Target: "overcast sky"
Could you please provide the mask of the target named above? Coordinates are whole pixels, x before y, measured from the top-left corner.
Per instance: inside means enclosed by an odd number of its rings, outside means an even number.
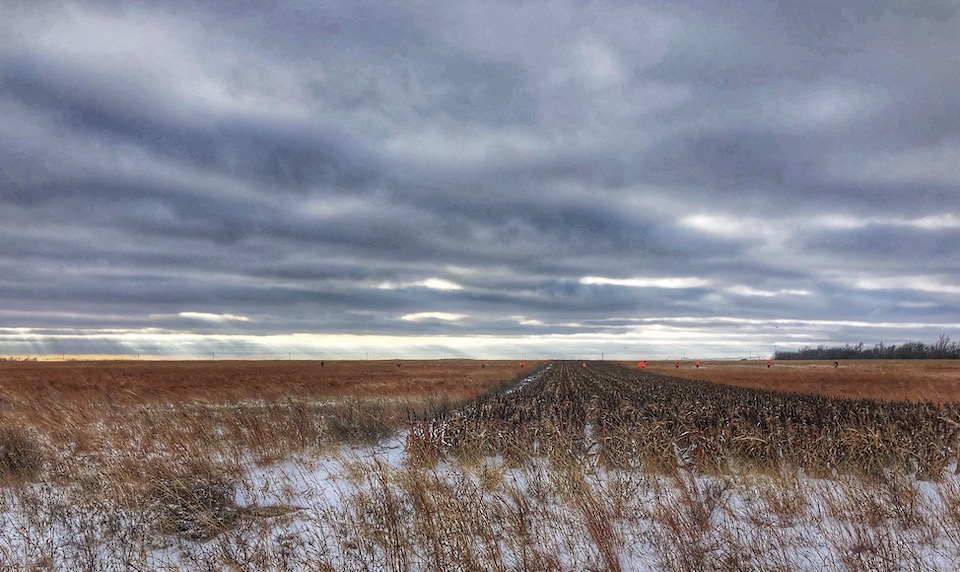
[[[942,332],[960,338],[960,19],[957,2],[741,1],[563,2],[364,2],[195,2],[0,2],[0,354],[116,354],[327,357],[494,357],[574,355],[588,357],[743,357],[820,343],[934,341]]]

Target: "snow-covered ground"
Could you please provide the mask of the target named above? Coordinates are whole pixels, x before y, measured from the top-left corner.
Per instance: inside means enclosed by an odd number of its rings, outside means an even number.
[[[107,483],[27,484],[0,489],[0,570],[626,570],[955,570],[960,559],[960,478],[952,468],[938,481],[922,481],[892,474],[886,479],[866,480],[850,476],[813,480],[802,473],[705,475],[679,469],[670,476],[611,470],[588,463],[539,459],[517,467],[497,457],[466,463],[449,460],[430,466],[408,462],[402,436],[396,436],[371,447],[329,449],[261,467],[248,462],[242,474],[230,477],[227,500],[193,503],[192,528],[169,526],[173,515],[161,501],[131,505]]]
[[[310,468],[293,462],[252,472],[251,482],[272,483],[298,495],[292,498],[273,490],[258,492],[240,501],[256,504],[290,503],[304,508],[304,513],[291,519],[302,533],[323,544],[322,552],[335,569],[397,569],[435,569],[440,562],[452,569],[466,569],[474,561],[480,569],[758,570],[954,570],[960,560],[960,479],[952,472],[938,483],[893,477],[885,482],[867,482],[850,476],[824,481],[797,474],[711,477],[682,471],[670,476],[615,471],[576,465],[556,466],[546,460],[520,467],[508,467],[499,459],[487,459],[471,468],[445,462],[429,469],[405,467],[401,444],[395,441],[375,450],[354,451],[322,460]],[[392,510],[399,518],[392,524],[385,514]]]

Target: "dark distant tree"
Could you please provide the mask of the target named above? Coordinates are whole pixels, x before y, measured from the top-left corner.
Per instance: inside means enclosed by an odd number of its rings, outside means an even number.
[[[776,360],[823,360],[832,361],[842,359],[960,359],[960,344],[951,341],[950,335],[942,334],[934,344],[927,344],[918,341],[912,342],[906,342],[900,345],[887,345],[883,342],[876,344],[873,348],[865,349],[863,342],[853,345],[848,343],[842,346],[835,346],[829,347],[822,344],[815,347],[805,346],[795,351],[777,351],[773,354]]]
[[[945,334],[940,334],[938,341],[934,344],[933,349],[934,357],[938,359],[943,359],[947,357],[950,346],[950,337]]]

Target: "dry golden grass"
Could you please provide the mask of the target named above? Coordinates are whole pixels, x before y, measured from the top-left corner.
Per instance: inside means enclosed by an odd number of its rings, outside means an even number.
[[[766,368],[766,361],[702,361],[699,369],[690,361],[682,361],[680,367],[676,368],[673,361],[648,361],[646,370],[660,374],[738,386],[798,393],[811,393],[833,397],[882,399],[907,401],[960,402],[960,360],[841,360],[836,368],[833,361],[773,361],[770,368]],[[622,362],[626,366],[637,367],[637,362]]]
[[[245,399],[275,401],[284,399],[365,398],[422,398],[442,396],[454,400],[469,399],[502,382],[513,378],[524,371],[516,361],[486,361],[460,360],[404,361],[108,361],[42,362],[0,362],[0,410],[21,399],[34,400],[52,399],[61,402],[133,402],[137,403],[193,401],[234,404]],[[525,370],[534,370],[540,362],[526,362]]]
[[[942,570],[960,554],[960,479],[955,475],[959,406],[838,400],[667,379],[655,374],[657,363],[644,372],[610,363],[556,363],[534,376],[535,363],[451,361],[411,362],[210,362],[116,362],[0,363],[0,570],[255,570],[264,572],[299,570],[705,570],[709,571],[822,569],[875,570]],[[701,377],[724,366],[754,367],[759,380],[773,380],[788,367],[713,362],[677,370],[669,363],[662,373]],[[821,367],[794,370],[830,375]],[[524,380],[507,389],[500,382]]]
[[[476,396],[535,368],[540,364],[499,361],[444,360],[440,361],[269,361],[226,361],[0,362],[0,477],[24,479],[38,472],[43,460],[77,454],[106,474],[135,472],[145,457],[184,460],[203,458],[235,459],[249,454],[258,463],[269,463],[302,452],[339,444],[363,445],[375,442],[403,427],[410,414],[421,415]],[[72,478],[71,470],[60,471],[54,462],[52,479]],[[130,480],[145,481],[142,475]]]

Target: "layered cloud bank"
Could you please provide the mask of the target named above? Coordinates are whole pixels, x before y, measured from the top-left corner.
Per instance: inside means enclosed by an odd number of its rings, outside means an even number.
[[[200,355],[236,346],[236,353],[366,354],[382,342],[388,355],[514,355],[520,346],[538,352],[744,355],[805,344],[934,339],[960,322],[960,127],[955,100],[960,85],[947,54],[958,52],[960,19],[953,4],[744,2],[715,8],[708,3],[445,2],[390,5],[355,2],[281,3],[269,11],[254,3],[12,3],[0,7],[0,293],[0,353],[130,353]]]

